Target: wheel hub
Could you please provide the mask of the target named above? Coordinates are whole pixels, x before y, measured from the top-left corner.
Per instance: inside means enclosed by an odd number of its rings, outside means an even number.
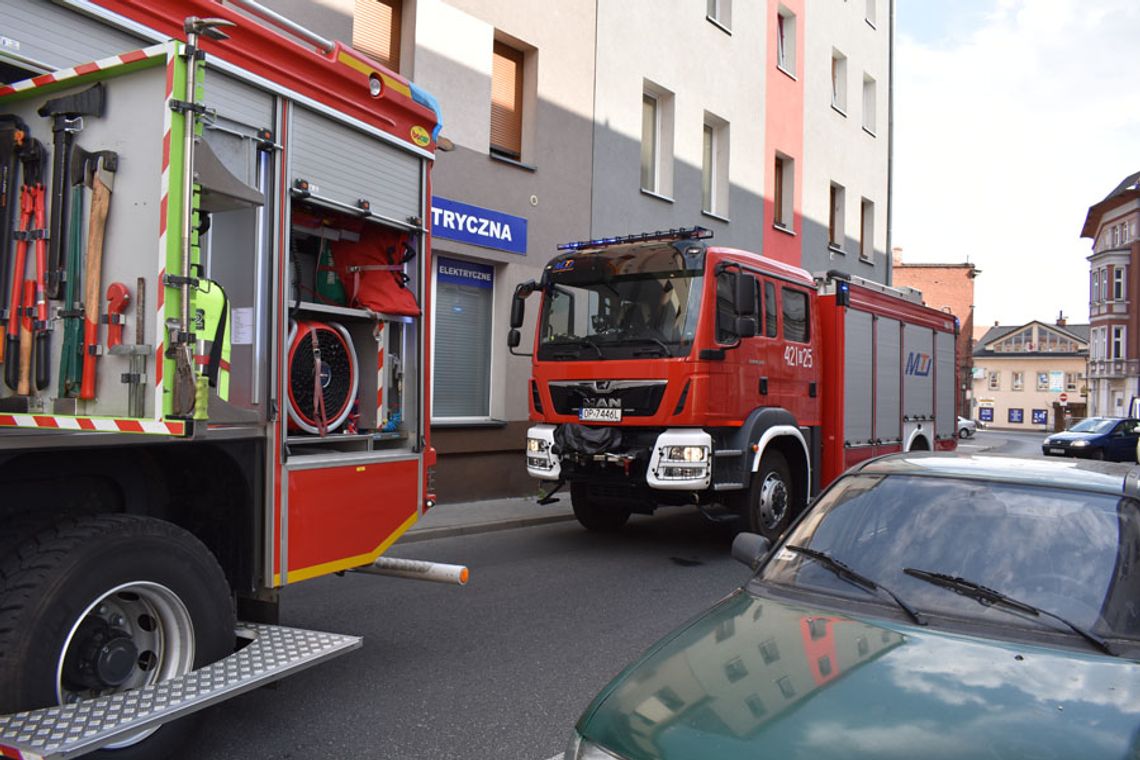
[[[761,524],[768,529],[776,527],[784,518],[788,510],[789,496],[787,485],[776,473],[769,473],[762,484],[760,493],[759,506]]]
[[[121,686],[131,678],[139,658],[139,650],[128,631],[114,628],[98,617],[88,616],[78,634],[78,639],[70,650],[64,670],[67,681],[81,688],[99,690]]]

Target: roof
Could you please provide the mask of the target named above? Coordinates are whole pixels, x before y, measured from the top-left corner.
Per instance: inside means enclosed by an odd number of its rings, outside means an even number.
[[[913,452],[905,454],[896,454],[870,460],[852,472],[890,475],[894,474],[978,479],[1025,485],[1056,487],[1117,495],[1125,493],[1135,496],[1140,495],[1140,467],[1127,464],[1074,459],[1051,460],[1022,458],[988,454],[974,454],[968,455],[946,452]]]
[[[1035,320],[1028,323],[1013,325],[996,325],[992,327],[979,339],[975,341],[976,347],[973,352],[973,356],[1071,356],[1084,355],[1085,351],[1071,352],[1049,352],[1035,351],[1013,352],[995,352],[984,347],[1016,331],[1036,324],[1051,330],[1068,335],[1078,341],[1087,344],[1090,338],[1090,324],[1067,324],[1063,326]]]
[[[1095,238],[1102,214],[1111,208],[1117,205],[1119,200],[1135,195],[1140,198],[1140,170],[1126,177],[1103,199],[1089,208],[1081,233],[1081,238]]]

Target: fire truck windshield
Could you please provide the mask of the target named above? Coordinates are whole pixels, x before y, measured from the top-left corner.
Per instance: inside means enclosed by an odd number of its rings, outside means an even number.
[[[683,356],[689,353],[695,336],[703,279],[700,269],[687,268],[671,246],[653,246],[612,251],[578,254],[557,260],[546,272],[540,327],[538,359],[559,361],[642,358]]]

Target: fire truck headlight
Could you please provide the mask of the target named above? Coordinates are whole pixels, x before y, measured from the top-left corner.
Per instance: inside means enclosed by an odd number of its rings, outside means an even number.
[[[670,446],[665,448],[664,459],[671,461],[688,462],[705,462],[708,458],[709,454],[708,447],[702,446]]]
[[[531,453],[538,453],[545,452],[548,446],[548,442],[542,439],[536,438],[527,438],[527,451]]]

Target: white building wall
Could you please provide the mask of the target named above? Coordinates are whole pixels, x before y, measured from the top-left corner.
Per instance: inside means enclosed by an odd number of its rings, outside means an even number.
[[[839,268],[870,279],[885,280],[887,268],[887,247],[890,29],[889,18],[891,0],[806,0],[805,38],[803,62],[805,111],[803,211],[804,215],[803,266],[812,271]],[[833,181],[845,187],[843,254],[828,250],[830,185]],[[860,260],[860,226],[861,200],[865,197],[874,203],[874,262],[866,264]],[[832,107],[832,50],[837,50],[846,57],[846,108],[844,114]],[[864,72],[875,79],[874,135],[864,129],[863,86]],[[868,2],[876,3],[874,26],[867,21]]]

